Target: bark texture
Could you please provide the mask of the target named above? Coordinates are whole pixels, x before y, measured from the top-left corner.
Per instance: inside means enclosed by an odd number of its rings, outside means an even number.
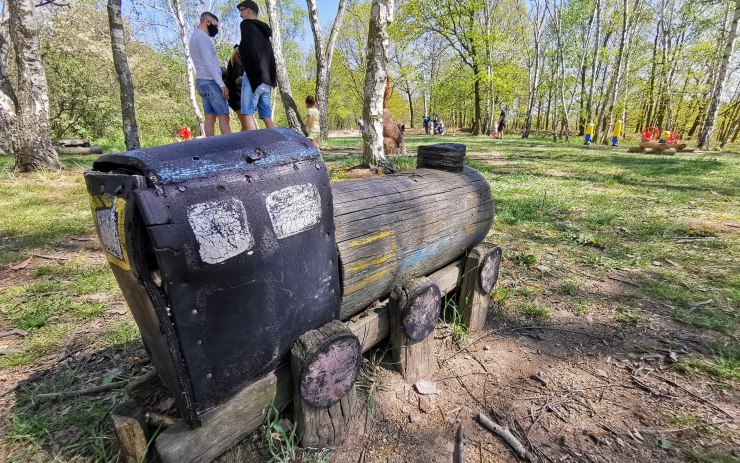
[[[383,99],[387,81],[388,48],[390,43],[388,32],[388,26],[393,20],[394,0],[373,0],[368,34],[367,49],[367,66],[364,93],[363,116],[365,123],[365,129],[363,133],[363,162],[377,172],[390,173],[397,171],[396,166],[386,158],[383,135]]]
[[[15,124],[15,110],[17,103],[15,93],[7,73],[6,65],[11,46],[8,29],[9,19],[9,11],[7,7],[0,18],[0,155],[7,155],[11,154],[13,131]]]
[[[708,148],[710,140],[714,131],[722,94],[726,82],[727,71],[735,41],[740,20],[740,0],[736,0],[733,18],[728,33],[727,41],[718,73],[712,93],[707,113],[707,117],[702,127],[699,137],[698,143],[699,147],[704,149]]]
[[[16,161],[15,170],[19,172],[26,172],[47,169],[60,170],[58,158],[51,145],[49,114],[49,103],[46,76],[41,60],[39,35],[39,23],[34,11],[34,4],[32,0],[11,0],[6,4],[9,8],[9,32],[14,45],[15,57],[18,73],[18,83],[16,89],[17,104],[16,111],[16,125],[13,140],[13,149]]]
[[[308,17],[313,32],[315,53],[317,67],[316,84],[316,98],[320,115],[320,128],[321,138],[324,139],[328,136],[328,105],[330,73],[332,64],[333,52],[340,27],[347,9],[347,0],[339,0],[338,9],[325,47],[324,43],[322,31],[315,0],[306,0],[308,9]]]
[[[107,7],[110,31],[113,59],[120,87],[120,94],[126,150],[134,150],[140,148],[138,129],[136,118],[134,91],[134,86],[127,59],[124,28],[121,13],[121,0],[108,0]]]
[[[305,126],[300,114],[296,103],[292,95],[291,85],[283,55],[282,40],[280,25],[280,15],[277,6],[276,0],[266,0],[268,17],[272,31],[272,44],[276,65],[277,85],[288,123],[290,128],[304,134],[306,133]]]

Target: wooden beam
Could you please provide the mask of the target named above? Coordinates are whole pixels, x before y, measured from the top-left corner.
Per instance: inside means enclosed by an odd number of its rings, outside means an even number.
[[[136,402],[129,400],[118,406],[109,414],[115,431],[121,452],[127,463],[139,463],[147,461],[148,442],[143,412]]]

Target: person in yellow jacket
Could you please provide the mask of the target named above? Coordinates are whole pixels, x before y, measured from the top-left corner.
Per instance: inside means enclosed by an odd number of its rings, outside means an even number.
[[[595,124],[592,122],[588,122],[590,123],[586,126],[585,133],[585,140],[584,145],[588,146],[589,145],[591,144],[593,137],[595,128]]]
[[[615,124],[614,129],[612,135],[612,145],[610,146],[614,147],[618,146],[619,137],[621,134],[623,125],[622,121],[617,121]]]

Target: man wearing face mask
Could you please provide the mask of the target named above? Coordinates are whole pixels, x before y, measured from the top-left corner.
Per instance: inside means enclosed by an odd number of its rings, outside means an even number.
[[[221,134],[231,133],[229,122],[228,89],[223,81],[221,68],[214,45],[210,38],[215,37],[218,32],[218,19],[213,13],[205,12],[200,15],[200,23],[194,31],[189,42],[189,48],[196,74],[196,87],[202,101],[205,115],[205,135],[209,137],[215,135],[215,123],[218,118]]]
[[[273,127],[270,96],[272,87],[276,86],[276,66],[271,41],[272,32],[269,26],[258,19],[259,7],[253,0],[246,0],[236,5],[243,20],[240,25],[241,39],[239,46],[241,60],[245,73],[242,82],[242,94],[241,111],[246,117],[247,130],[256,130],[254,115],[256,109],[267,128]]]

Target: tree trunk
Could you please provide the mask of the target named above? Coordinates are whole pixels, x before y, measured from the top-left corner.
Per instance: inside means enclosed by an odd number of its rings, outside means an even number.
[[[339,0],[338,10],[331,29],[329,38],[325,49],[324,47],[322,31],[315,0],[306,0],[308,9],[308,15],[314,39],[314,44],[317,70],[316,81],[316,98],[320,115],[320,127],[321,139],[328,137],[328,115],[330,74],[334,48],[339,29],[341,27],[347,7],[347,0]]]
[[[703,149],[708,148],[715,126],[726,78],[728,65],[731,57],[740,19],[740,0],[736,0],[733,16],[718,73],[711,96],[707,113],[707,117],[700,132],[698,140],[698,146]]]
[[[387,53],[390,42],[388,31],[388,26],[393,20],[394,0],[372,0],[367,45],[367,64],[363,110],[363,117],[365,124],[365,129],[363,133],[363,162],[376,172],[392,173],[398,169],[386,157],[383,136],[383,97],[387,82],[387,66],[388,60]]]
[[[178,34],[183,50],[183,55],[186,65],[188,84],[188,93],[192,109],[198,121],[201,135],[205,134],[204,118],[199,106],[196,96],[195,83],[195,71],[189,48],[189,39],[187,35],[188,31],[184,17],[183,9],[180,0],[167,0],[170,8],[172,16],[176,21],[178,28]]]
[[[12,142],[14,135],[17,101],[14,90],[9,77],[7,73],[6,64],[10,49],[10,39],[8,31],[9,10],[6,8],[0,20],[0,155],[10,155],[12,150]]]
[[[119,82],[124,135],[127,150],[139,149],[140,145],[134,100],[134,86],[127,59],[124,29],[121,13],[121,0],[108,0],[107,5],[113,59]]]
[[[408,100],[410,116],[410,128],[414,128],[414,110],[412,98],[412,94],[410,86],[406,86],[406,92]]]
[[[625,51],[627,31],[628,32],[627,20],[629,12],[629,5],[627,0],[623,0],[622,27],[616,63],[613,76],[607,91],[606,99],[607,104],[600,124],[603,132],[601,136],[602,144],[607,144],[609,139],[609,130],[612,126],[614,121],[613,114],[614,108],[616,104],[617,93],[621,77],[622,65]]]
[[[475,78],[474,87],[475,109],[472,131],[471,135],[476,136],[481,134],[481,95],[480,82],[478,70],[476,65],[474,68]]]
[[[276,0],[266,0],[268,18],[272,29],[272,44],[276,65],[276,73],[278,89],[284,109],[290,128],[304,134],[306,133],[306,129],[295,101],[292,95],[291,85],[284,59],[283,52],[280,24],[280,15],[277,6]]]
[[[601,21],[601,4],[599,0],[597,0],[595,5],[596,13],[596,27],[593,54],[592,53],[591,74],[591,79],[589,85],[589,90],[585,113],[586,113],[586,122],[588,123],[592,122],[593,112],[593,102],[594,88],[598,75],[597,69],[598,53],[600,45]]]
[[[30,0],[9,0],[7,3],[10,14],[9,30],[14,46],[16,63],[18,72],[16,124],[16,130],[13,139],[13,149],[16,161],[15,170],[19,172],[26,172],[47,169],[59,170],[60,166],[56,152],[52,148],[50,133],[48,92],[45,71],[42,64],[40,51],[38,18],[34,15],[34,2]]]

